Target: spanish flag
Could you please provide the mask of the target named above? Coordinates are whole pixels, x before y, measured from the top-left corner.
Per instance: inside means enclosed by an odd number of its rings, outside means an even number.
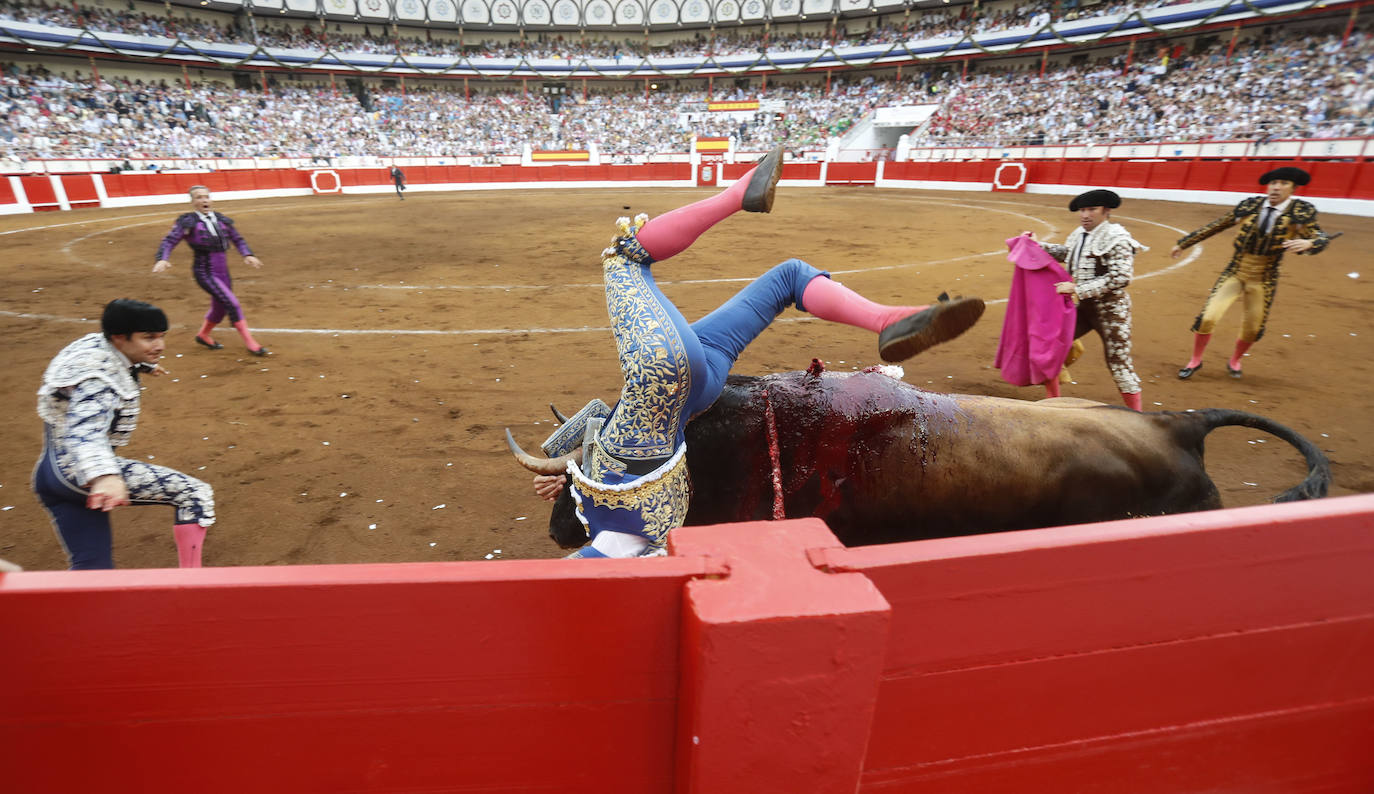
[[[755,111],[759,109],[759,100],[747,100],[745,101],[709,101],[707,104],[707,110],[711,112],[734,111]]]
[[[532,161],[586,161],[590,160],[589,151],[585,150],[568,150],[564,151],[532,151],[531,156]]]
[[[699,152],[721,152],[728,151],[729,147],[729,139],[724,137],[698,137],[696,140],[696,150]]]

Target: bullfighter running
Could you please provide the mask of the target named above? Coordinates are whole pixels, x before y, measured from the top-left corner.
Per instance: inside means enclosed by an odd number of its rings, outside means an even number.
[[[211,332],[226,316],[242,338],[249,352],[256,356],[266,356],[270,352],[254,339],[248,327],[239,301],[233,291],[226,253],[230,244],[234,245],[246,264],[258,269],[263,264],[252,252],[230,218],[211,209],[212,199],[208,188],[197,185],[188,190],[193,211],[179,216],[157,250],[157,259],[152,272],[159,273],[172,267],[168,257],[175,246],[185,238],[194,253],[192,272],[197,284],[212,298],[201,328],[195,336],[195,343],[213,350],[223,349],[223,345],[212,338]]]

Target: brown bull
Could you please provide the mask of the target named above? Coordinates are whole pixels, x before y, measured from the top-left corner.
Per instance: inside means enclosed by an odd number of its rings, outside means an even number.
[[[1083,400],[1028,401],[926,392],[880,372],[820,373],[814,369],[760,377],[731,376],[719,400],[687,427],[688,463],[693,485],[689,525],[772,518],[780,494],[784,518],[821,516],[844,544],[850,546],[1063,525],[1219,508],[1221,497],[1203,467],[1203,440],[1214,428],[1239,425],[1268,432],[1294,445],[1307,461],[1308,477],[1273,500],[1288,501],[1325,496],[1330,482],[1329,461],[1316,446],[1292,430],[1262,416],[1226,409],[1142,413]],[[566,486],[554,506],[549,535],[563,547],[575,547],[587,542]],[[521,451],[508,434],[513,452],[531,471],[561,471],[567,460],[537,459]],[[776,489],[772,477],[775,459],[780,476]]]

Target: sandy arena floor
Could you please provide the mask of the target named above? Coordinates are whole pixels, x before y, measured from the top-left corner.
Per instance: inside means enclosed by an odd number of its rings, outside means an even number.
[[[219,331],[225,350],[208,352],[190,341],[208,302],[189,275],[189,251],[179,247],[171,273],[150,274],[156,246],[183,206],[0,217],[5,289],[0,304],[0,348],[10,374],[0,387],[4,407],[0,483],[0,556],[30,569],[63,569],[65,556],[28,482],[42,439],[33,397],[46,363],[67,342],[98,327],[90,321],[112,297],[137,297],[161,305],[172,319],[165,378],[147,379],[140,426],[124,455],[149,458],[207,479],[216,489],[219,517],[206,542],[207,565],[244,565],[464,560],[561,555],[545,533],[548,511],[504,447],[503,426],[533,450],[551,428],[550,401],[569,414],[595,395],[612,402],[620,380],[599,283],[599,252],[611,238],[615,217],[643,211],[655,215],[709,193],[683,188],[636,193],[618,190],[410,193],[404,203],[387,194],[221,202],[266,265],[256,272],[230,255],[236,291],[270,358],[248,357],[232,331]],[[1374,336],[1365,317],[1374,295],[1374,221],[1322,213],[1323,229],[1346,232],[1324,255],[1289,257],[1265,338],[1253,349],[1240,382],[1223,369],[1239,324],[1240,306],[1228,313],[1200,372],[1186,383],[1174,377],[1192,346],[1188,327],[1229,253],[1233,232],[1222,233],[1177,263],[1167,256],[1175,238],[1223,213],[1221,206],[1130,200],[1113,215],[1152,249],[1137,258],[1134,284],[1135,356],[1147,411],[1230,406],[1271,416],[1315,440],[1333,459],[1334,495],[1374,491],[1371,442]],[[939,292],[982,295],[990,306],[981,323],[962,338],[906,363],[906,380],[932,390],[1039,399],[1042,389],[1010,387],[992,367],[1011,275],[1002,240],[1027,228],[1060,241],[1076,222],[1065,197],[835,188],[781,189],[772,215],[736,215],[656,271],[665,291],[692,320],[713,308],[747,280],[789,255],[807,259],[878,302],[927,303]],[[1260,504],[1303,477],[1297,450],[1257,431],[1229,427],[1211,434],[1207,464],[1228,506]],[[874,335],[789,312],[747,351],[735,371],[750,374],[803,368],[816,356],[838,370],[878,364]],[[175,566],[169,509],[124,507],[115,513],[116,561],[122,567]],[[1119,402],[1094,335],[1064,395]]]

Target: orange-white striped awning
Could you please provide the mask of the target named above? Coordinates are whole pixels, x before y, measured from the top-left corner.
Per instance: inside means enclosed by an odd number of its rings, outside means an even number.
[[[742,101],[709,101],[707,104],[707,109],[712,112],[733,111],[754,111],[758,110],[760,104],[758,100],[746,100]]]
[[[588,161],[590,158],[589,151],[585,150],[570,150],[566,151],[533,151],[531,157],[533,161]]]
[[[728,151],[729,147],[729,139],[722,137],[698,137],[696,140],[696,150],[700,152],[703,151]]]

